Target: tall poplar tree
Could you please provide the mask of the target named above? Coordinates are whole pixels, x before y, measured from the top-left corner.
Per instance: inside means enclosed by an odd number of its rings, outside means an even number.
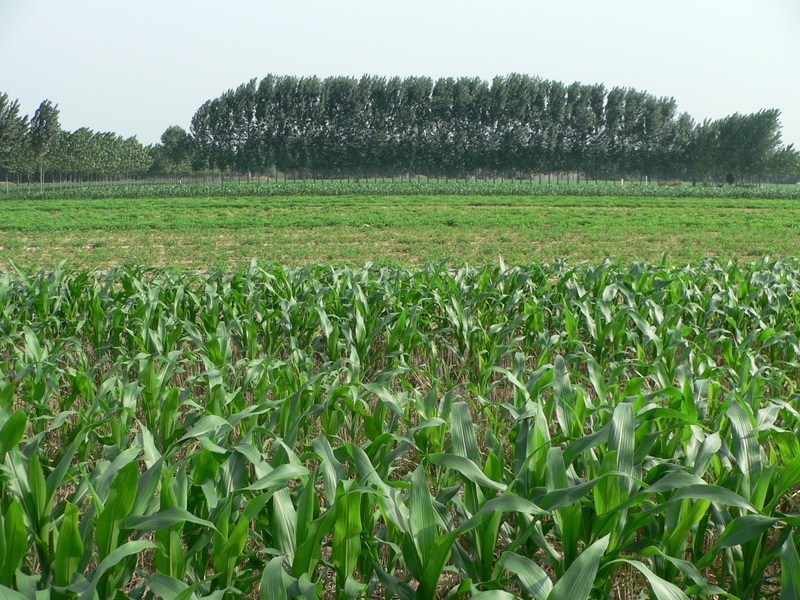
[[[0,93],[0,171],[7,176],[19,167],[20,158],[25,154],[28,126],[27,117],[19,116],[19,104],[17,100],[11,101],[6,93]]]
[[[59,120],[59,112],[57,105],[53,105],[49,100],[44,100],[36,111],[30,123],[30,147],[39,169],[41,190],[44,190],[44,170],[49,153],[55,146],[61,131]]]

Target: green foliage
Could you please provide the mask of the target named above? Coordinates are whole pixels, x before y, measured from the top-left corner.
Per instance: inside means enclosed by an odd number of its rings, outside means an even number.
[[[30,123],[30,145],[35,158],[40,164],[46,158],[53,148],[61,131],[58,117],[59,113],[57,106],[52,104],[49,100],[44,100],[35,113]]]
[[[487,82],[478,78],[431,78],[332,77],[321,80],[316,77],[268,76],[260,81],[254,79],[203,104],[192,117],[193,164],[196,169],[218,169],[223,172],[289,174],[313,177],[426,175],[431,177],[502,176],[573,172],[584,176],[617,178],[638,175],[663,178],[716,177],[719,182],[728,172],[754,179],[768,173],[776,164],[772,159],[780,144],[778,110],[764,110],[751,115],[735,115],[697,126],[689,115],[678,113],[675,98],[660,98],[629,88],[606,89],[603,85],[564,84],[526,75],[513,74]]]
[[[29,149],[29,141],[27,134],[29,126],[27,117],[19,115],[19,102],[15,100],[11,101],[6,93],[0,93],[0,172],[16,172],[24,170],[24,165]]]
[[[611,196],[624,198],[775,199],[800,199],[799,186],[779,185],[741,186],[697,186],[685,185],[666,187],[657,184],[647,185],[629,182],[621,186],[619,181],[583,182],[579,184],[566,182],[508,179],[463,179],[457,180],[407,178],[403,179],[343,180],[299,180],[260,182],[241,182],[174,184],[120,184],[52,186],[40,192],[20,185],[3,194],[3,199],[37,199],[92,200],[119,198],[135,199],[158,198],[251,198],[379,196],[449,196],[482,197],[502,196],[523,198],[560,196],[567,197],[600,198]]]
[[[449,597],[561,599],[604,598],[617,593],[621,574],[636,570],[628,593],[667,600],[724,595],[738,598],[797,597],[800,450],[798,398],[800,264],[790,260],[741,265],[712,262],[683,267],[647,263],[462,267],[449,270],[433,265],[415,269],[329,267],[266,268],[255,262],[238,272],[190,273],[156,269],[12,271],[0,273],[0,597],[141,598],[151,593],[164,598],[364,598],[382,594],[407,600]]]
[[[57,171],[61,180],[66,179],[78,181],[103,178],[116,178],[122,175],[140,175],[147,172],[152,162],[149,152],[133,137],[125,139],[112,133],[96,133],[84,126],[73,132],[64,131],[60,128],[58,107],[48,100],[43,101],[31,119],[19,116],[19,102],[9,100],[7,94],[0,93],[0,172],[7,181],[12,179],[12,175],[28,176],[38,169],[40,182],[40,192],[44,192],[45,173],[49,172],[53,182]]]
[[[191,170],[190,163],[192,151],[192,141],[190,136],[180,126],[169,126],[161,136],[161,145],[154,148],[155,159],[156,163],[155,168],[160,172],[176,174],[187,173]]]

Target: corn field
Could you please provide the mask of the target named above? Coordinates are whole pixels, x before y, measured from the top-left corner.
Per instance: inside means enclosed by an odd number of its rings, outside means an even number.
[[[800,414],[797,400],[800,365],[800,262],[765,262],[749,265],[709,263],[688,267],[635,263],[444,269],[344,268],[316,265],[293,269],[252,265],[238,273],[186,273],[160,269],[6,271],[0,276],[0,598],[16,600],[133,598],[198,599],[447,598],[565,600],[616,598],[800,598]]]
[[[41,200],[50,199],[83,201],[122,198],[132,199],[297,197],[388,196],[440,196],[447,195],[467,197],[563,197],[602,198],[609,196],[631,198],[677,198],[757,200],[800,200],[800,185],[716,186],[702,185],[695,187],[690,184],[675,182],[654,183],[609,181],[547,181],[512,179],[420,179],[411,177],[402,179],[318,180],[227,181],[223,183],[120,183],[48,184],[41,192],[39,186],[16,185],[9,188],[0,185],[0,200]]]

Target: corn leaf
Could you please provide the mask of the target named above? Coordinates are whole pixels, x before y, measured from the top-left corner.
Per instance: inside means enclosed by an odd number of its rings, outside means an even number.
[[[588,600],[591,594],[596,576],[600,563],[609,543],[609,536],[605,536],[595,542],[584,550],[580,554],[556,583],[549,595],[547,600]]]

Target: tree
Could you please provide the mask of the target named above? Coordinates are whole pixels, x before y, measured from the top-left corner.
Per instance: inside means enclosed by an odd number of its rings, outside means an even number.
[[[800,151],[796,150],[792,144],[786,146],[782,146],[775,150],[769,158],[766,172],[774,176],[774,182],[796,183],[800,182]]]
[[[146,173],[152,164],[152,159],[146,147],[142,146],[135,136],[125,139],[117,137],[117,143],[120,149],[121,161],[120,169],[122,174],[127,175],[140,175]]]
[[[192,144],[190,135],[184,129],[176,125],[167,128],[161,137],[161,147],[160,151],[164,161],[173,173],[177,175],[182,171],[186,171],[192,152]]]
[[[44,169],[49,154],[54,147],[61,133],[58,108],[48,100],[44,100],[36,111],[30,123],[30,147],[39,169],[41,190],[43,191],[44,181]]]
[[[697,126],[688,115],[678,114],[676,101],[627,88],[606,89],[603,85],[566,84],[514,73],[488,82],[475,78],[441,78],[434,83],[430,78],[334,77],[324,79],[269,75],[260,82],[252,81],[203,104],[192,119],[193,168],[208,166],[247,172],[268,167],[286,173],[342,176],[409,173],[458,176],[491,171],[511,174],[560,171],[582,171],[592,176],[683,176],[692,172],[717,177],[730,173],[753,178],[769,171],[779,139],[778,111],[763,111],[749,116],[736,115]]]
[[[27,116],[19,116],[19,104],[17,100],[9,101],[8,95],[0,92],[0,172],[4,173],[7,180],[9,173],[22,171],[29,157],[28,146],[28,121]]]
[[[712,177],[730,182],[743,177],[755,178],[760,176],[768,170],[771,157],[778,148],[780,141],[779,110],[764,110],[748,115],[735,114],[715,121],[705,121],[694,133],[690,150],[693,171],[701,177]]]

